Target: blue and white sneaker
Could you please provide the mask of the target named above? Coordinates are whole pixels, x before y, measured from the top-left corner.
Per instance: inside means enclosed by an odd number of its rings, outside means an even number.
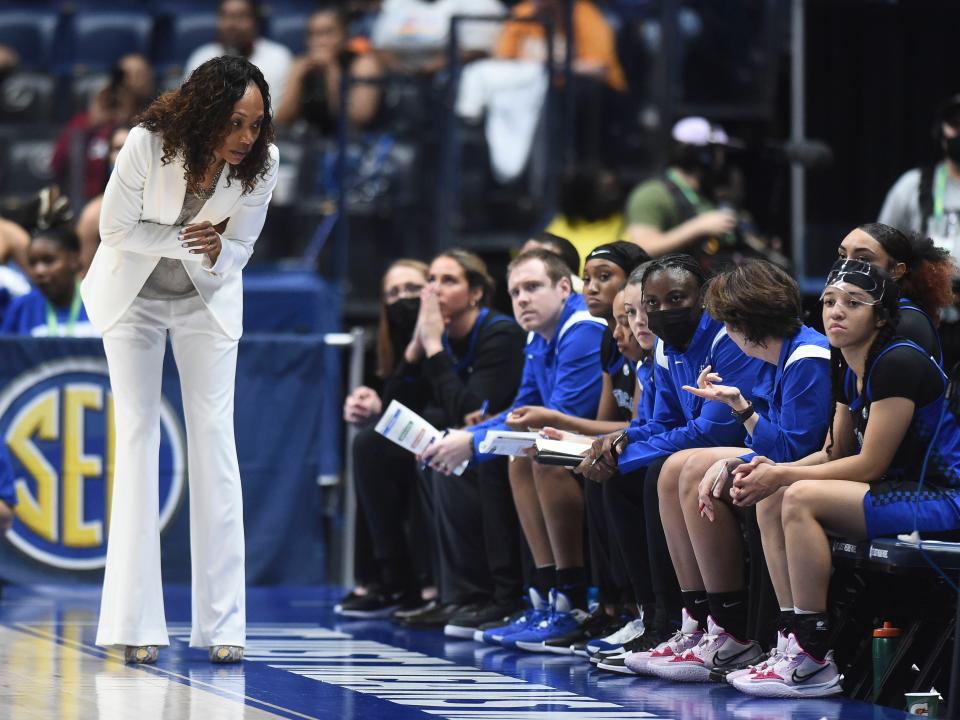
[[[600,652],[609,652],[615,650],[623,650],[623,645],[638,637],[642,636],[645,630],[644,622],[642,618],[637,618],[628,621],[617,631],[605,637],[592,640],[587,643],[586,648],[589,655]]]
[[[578,628],[589,619],[589,614],[583,610],[573,608],[568,597],[563,593],[551,589],[550,598],[550,604],[551,610],[545,618],[535,625],[530,626],[527,630],[504,638],[501,644],[505,647],[514,647],[531,652],[551,652],[543,645],[547,641],[570,634]]]
[[[474,641],[495,645],[500,645],[506,636],[517,634],[537,625],[550,614],[550,604],[536,589],[530,588],[528,593],[531,607],[518,616],[512,621],[506,624],[481,631],[477,630],[474,636]]]

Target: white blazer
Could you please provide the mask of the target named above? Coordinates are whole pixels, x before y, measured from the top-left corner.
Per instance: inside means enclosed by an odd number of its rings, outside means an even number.
[[[81,286],[81,293],[90,322],[103,334],[115,324],[130,306],[161,257],[181,259],[200,296],[227,336],[238,340],[242,333],[242,270],[248,261],[264,223],[268,206],[277,180],[279,157],[277,147],[270,145],[271,164],[267,177],[261,180],[249,194],[242,194],[242,185],[236,178],[227,185],[228,171],[222,174],[214,194],[201,208],[192,223],[208,220],[215,225],[229,218],[222,239],[222,248],[216,263],[211,266],[209,255],[191,254],[178,240],[179,227],[173,225],[181,211],[186,188],[183,160],[175,158],[165,165],[161,164],[162,142],[160,135],[139,126],[132,130],[119,154],[105,191],[100,216],[101,243]]]

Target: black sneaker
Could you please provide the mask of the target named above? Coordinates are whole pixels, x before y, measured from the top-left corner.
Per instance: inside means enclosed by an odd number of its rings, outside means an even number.
[[[425,601],[421,600],[410,607],[395,611],[391,616],[392,620],[402,623],[406,618],[437,607],[439,603],[436,599]]]
[[[444,627],[448,623],[452,617],[468,608],[473,606],[451,604],[439,604],[434,607],[425,609],[417,613],[411,614],[400,621],[404,626],[417,629],[438,628]]]
[[[361,598],[365,596],[368,593],[358,594],[355,590],[351,590],[339,600],[333,609],[335,613],[340,614],[344,608],[349,608]]]
[[[579,642],[586,642],[593,639],[605,637],[619,629],[622,625],[621,620],[609,616],[602,611],[593,614],[581,625],[569,633],[544,641],[543,649],[548,652],[556,654],[572,654],[574,650],[574,645]]]
[[[378,590],[370,590],[364,595],[342,602],[336,612],[343,616],[370,619],[390,617],[393,613],[404,608],[414,607],[419,602],[419,598],[406,591],[399,591],[393,592]]]
[[[502,626],[518,609],[517,605],[504,606],[491,603],[466,607],[465,611],[455,614],[444,627],[445,636],[469,639],[474,639],[476,631],[482,626],[494,623]]]

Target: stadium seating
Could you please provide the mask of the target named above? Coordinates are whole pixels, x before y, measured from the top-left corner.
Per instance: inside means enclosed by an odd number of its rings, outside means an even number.
[[[11,47],[19,54],[22,68],[32,70],[47,70],[54,64],[59,18],[58,13],[40,8],[36,10],[22,9],[0,10],[0,43]]]
[[[145,12],[115,11],[90,11],[76,14],[70,23],[71,63],[74,69],[82,69],[86,71],[107,71],[124,55],[135,52],[150,57],[154,22],[153,16]]]

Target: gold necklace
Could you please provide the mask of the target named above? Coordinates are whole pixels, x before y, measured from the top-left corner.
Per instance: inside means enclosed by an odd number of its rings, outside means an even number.
[[[198,188],[193,194],[200,199],[204,200],[208,200],[214,193],[226,163],[224,163],[220,168],[210,184],[208,188]]]

